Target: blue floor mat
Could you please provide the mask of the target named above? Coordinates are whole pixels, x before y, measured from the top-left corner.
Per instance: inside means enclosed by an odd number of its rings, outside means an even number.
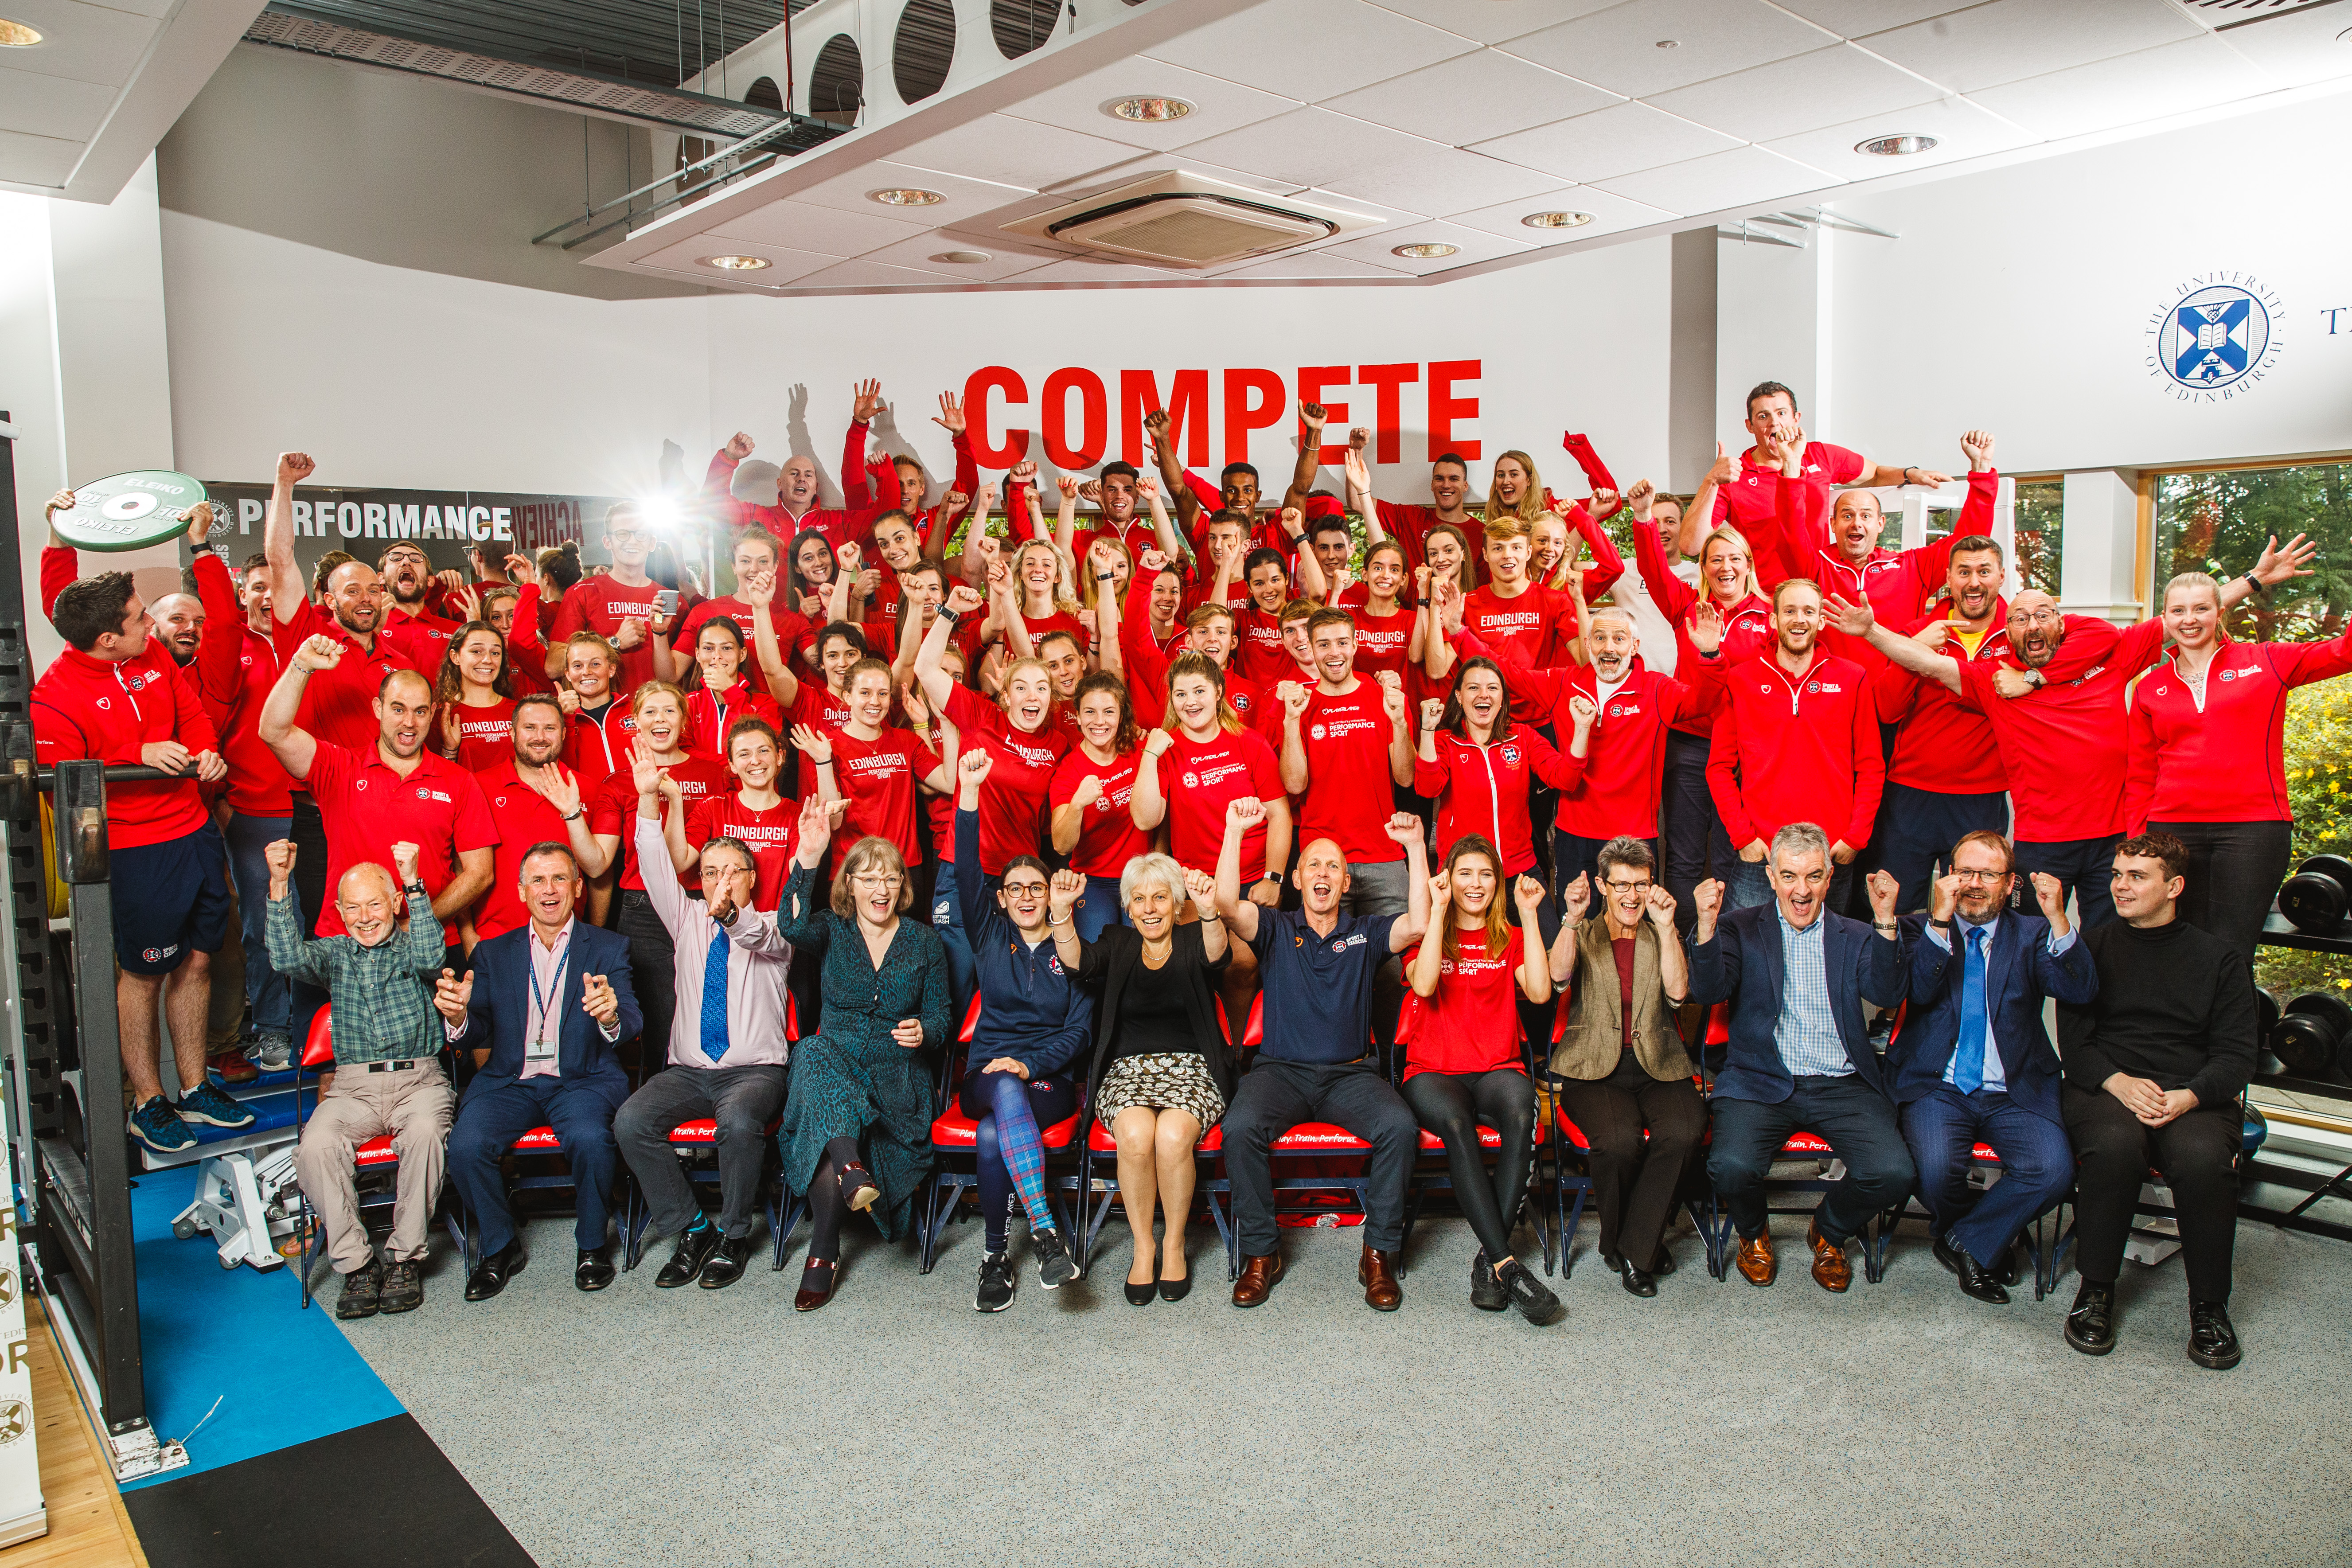
[[[176,1479],[403,1414],[404,1409],[341,1333],[331,1314],[332,1289],[326,1302],[302,1311],[292,1264],[265,1275],[247,1267],[225,1270],[208,1237],[176,1238],[170,1224],[194,1194],[194,1167],[138,1175],[131,1192],[147,1407],[151,1425],[163,1438],[185,1438],[219,1399],[219,1409],[189,1443],[191,1467],[126,1485],[126,1490]]]

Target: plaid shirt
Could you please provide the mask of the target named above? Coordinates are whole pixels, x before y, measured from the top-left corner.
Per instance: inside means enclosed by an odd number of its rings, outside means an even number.
[[[1838,1026],[1827,986],[1825,957],[1825,917],[1818,915],[1810,926],[1799,931],[1775,905],[1783,950],[1784,975],[1780,1008],[1775,1029],[1775,1042],[1791,1076],[1847,1076],[1854,1071]]]
[[[433,912],[429,894],[410,891],[408,927],[372,948],[347,935],[303,938],[290,894],[268,901],[266,926],[268,959],[279,973],[327,990],[333,1016],[333,1048],[337,1066],[436,1057],[444,1044],[441,1019],[433,1006],[431,984],[445,963],[446,943],[442,926]]]

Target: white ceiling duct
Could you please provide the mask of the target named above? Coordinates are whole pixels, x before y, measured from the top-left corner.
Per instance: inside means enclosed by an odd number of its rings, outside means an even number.
[[[1204,268],[1318,242],[1375,225],[1379,220],[1327,205],[1267,195],[1172,169],[1147,176],[1004,226],[1003,231],[1171,268]]]

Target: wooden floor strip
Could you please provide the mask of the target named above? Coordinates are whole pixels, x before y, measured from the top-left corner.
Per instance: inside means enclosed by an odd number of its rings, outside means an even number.
[[[40,1300],[29,1297],[26,1303],[28,1348],[43,1487],[49,1525],[47,1535],[0,1551],[0,1568],[148,1568],[148,1560],[139,1545],[96,1433],[61,1362]]]

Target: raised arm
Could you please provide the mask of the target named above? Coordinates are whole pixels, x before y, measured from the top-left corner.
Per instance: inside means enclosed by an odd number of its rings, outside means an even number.
[[[959,584],[950,591],[942,614],[937,616],[924,637],[914,658],[914,672],[921,685],[924,697],[934,712],[944,715],[955,681],[945,670],[941,662],[953,628],[954,619],[980,609],[980,596],[967,584]]]
[[[342,657],[343,645],[323,635],[308,637],[294,652],[282,674],[271,689],[257,720],[257,731],[293,779],[307,780],[316,758],[317,743],[314,737],[295,723],[305,689],[313,672],[335,667]]]
[[[1935,650],[1923,642],[1893,632],[1876,621],[1874,609],[1866,599],[1857,605],[1832,595],[1825,603],[1830,626],[1844,635],[1865,640],[1895,665],[1921,679],[1932,679],[1957,695],[1962,689],[1961,667],[1958,659]]]
[[[281,625],[293,621],[308,600],[308,586],[295,556],[292,506],[294,488],[315,472],[315,463],[306,453],[285,452],[278,459],[271,497],[265,515],[264,554],[271,583],[273,620]]]
[[[1408,891],[1408,911],[1391,929],[1389,952],[1399,955],[1419,942],[1431,926],[1431,888],[1426,863],[1424,826],[1418,816],[1402,812],[1393,814],[1384,826],[1385,834],[1404,849]]]
[[[1255,797],[1242,796],[1229,803],[1217,867],[1215,894],[1216,912],[1233,933],[1244,942],[1254,942],[1259,926],[1258,906],[1244,898],[1240,867],[1242,842],[1251,829],[1265,820],[1266,805]],[[1426,905],[1426,889],[1420,895],[1423,909]]]
[[[1322,433],[1328,416],[1320,403],[1301,403],[1298,413],[1305,428],[1299,443],[1292,478],[1284,499],[1284,510],[1297,509],[1303,517],[1307,498],[1312,493],[1319,468],[1319,453]]]
[[[771,692],[784,710],[789,710],[797,701],[800,683],[791,671],[773,623],[772,603],[777,584],[772,577],[759,576],[739,586],[739,594],[751,608],[756,657]]]
[[[1138,774],[1130,796],[1130,817],[1138,829],[1148,833],[1158,828],[1166,817],[1166,799],[1160,781],[1159,760],[1173,744],[1173,738],[1166,730],[1155,729],[1146,732],[1139,754]]]
[[[1451,889],[1448,875],[1442,871],[1430,879],[1425,894],[1430,914],[1429,922],[1406,972],[1407,982],[1415,994],[1425,999],[1434,994],[1440,980],[1445,929],[1451,919]]]

